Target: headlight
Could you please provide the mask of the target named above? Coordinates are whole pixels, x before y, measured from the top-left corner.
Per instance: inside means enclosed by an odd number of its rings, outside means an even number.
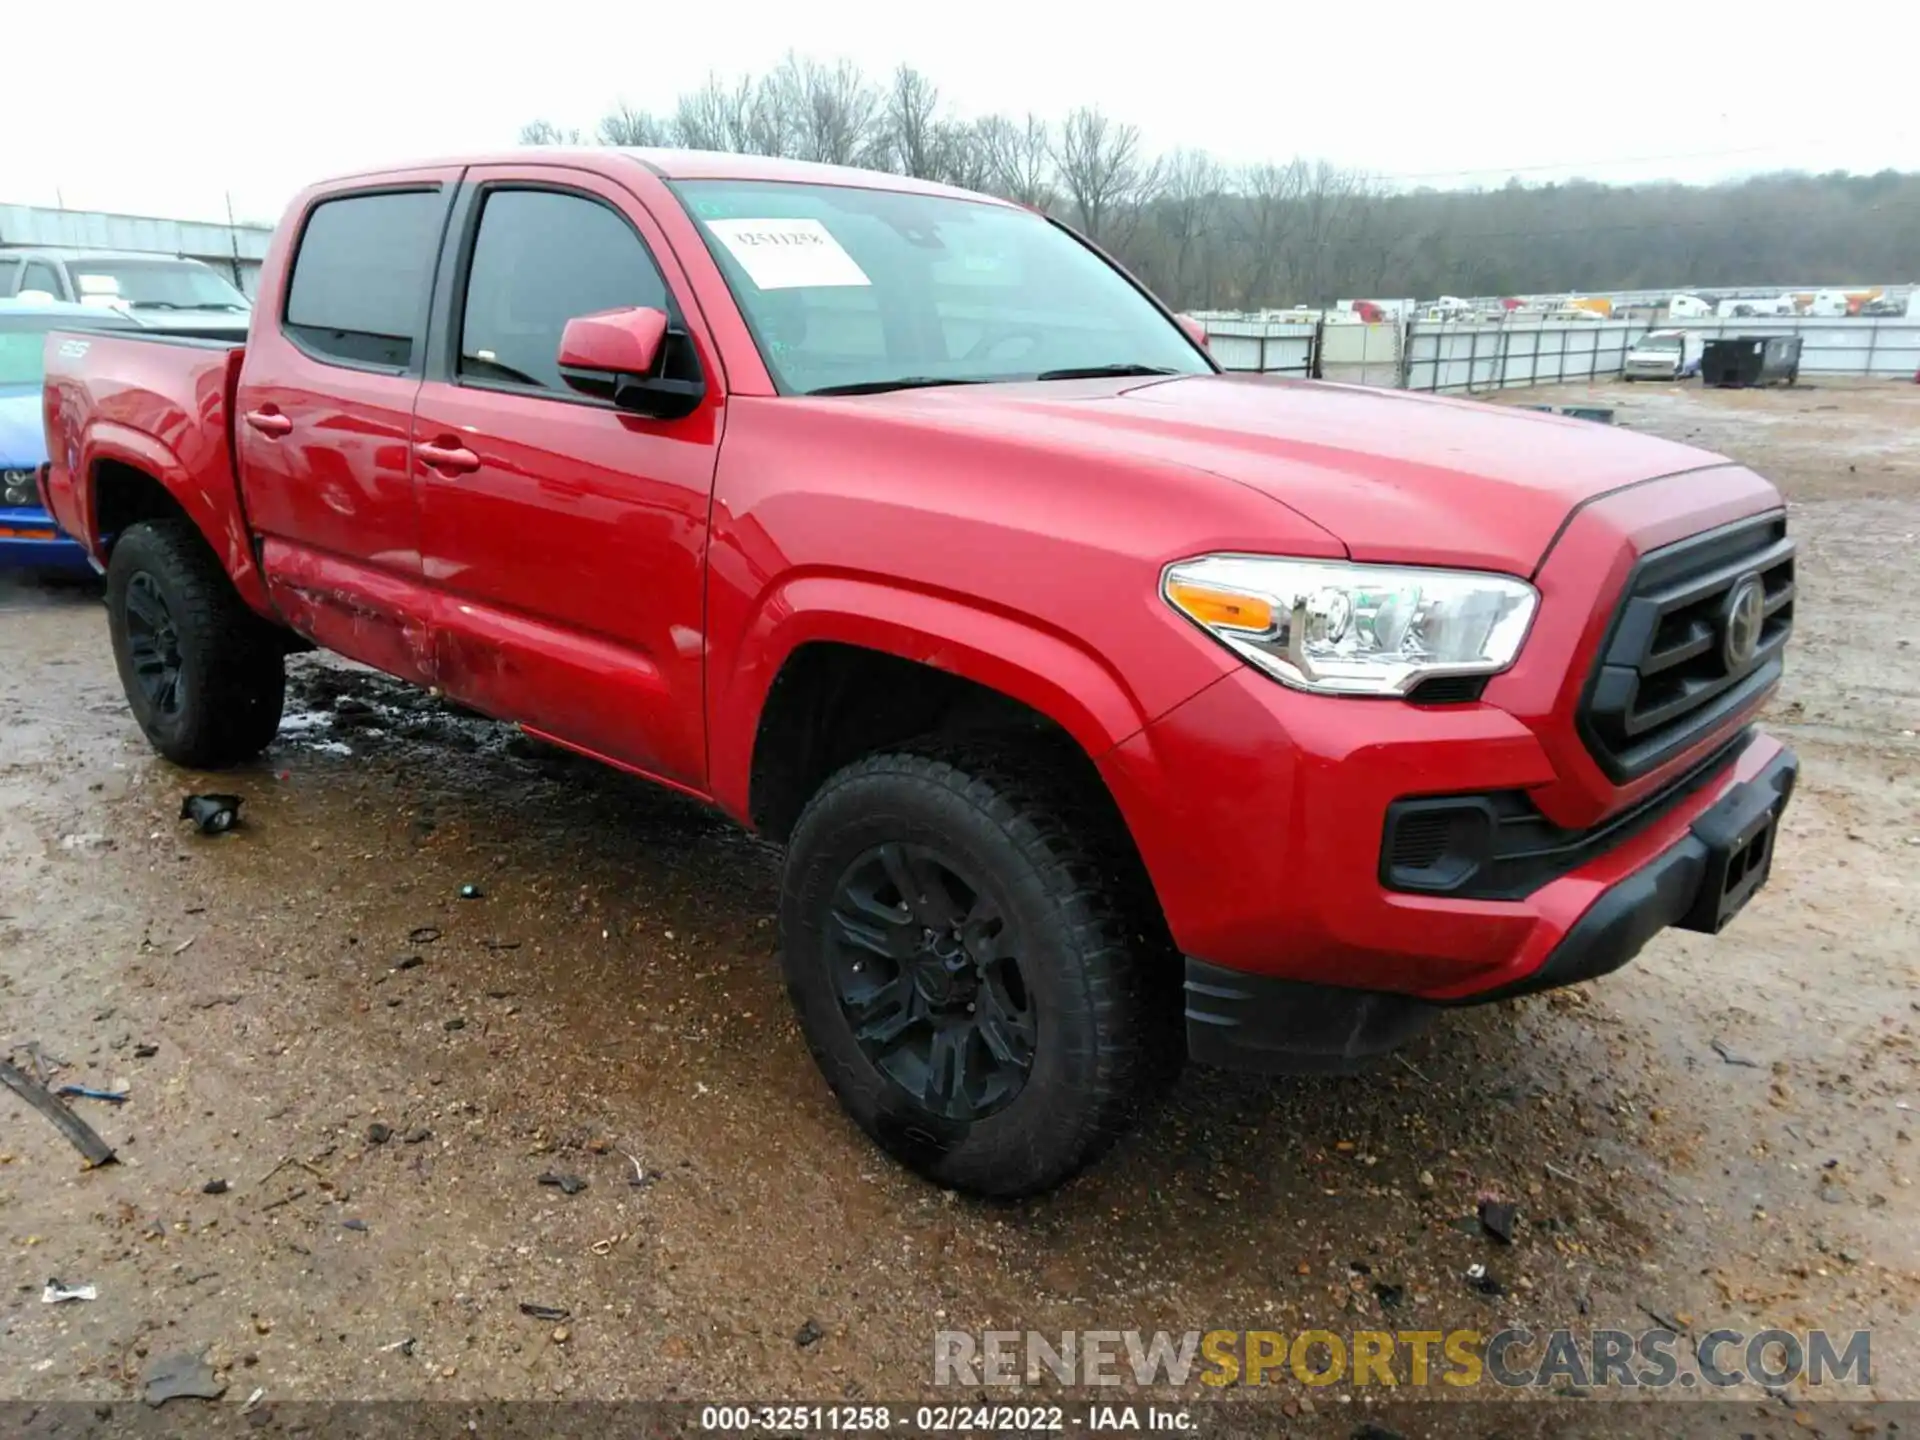
[[[1175,563],[1163,573],[1163,594],[1171,605],[1229,648],[1289,686],[1318,693],[1358,695],[1403,695],[1423,680],[1442,675],[1489,675],[1509,667],[1518,655],[1539,601],[1534,587],[1513,577],[1470,571],[1220,555]]]
[[[30,469],[9,469],[0,470],[0,503],[11,507],[38,506],[39,502],[34,471]]]

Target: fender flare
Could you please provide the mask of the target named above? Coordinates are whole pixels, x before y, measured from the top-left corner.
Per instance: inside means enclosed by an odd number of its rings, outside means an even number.
[[[99,527],[97,478],[100,464],[113,461],[143,473],[159,484],[195,524],[222,564],[243,601],[265,617],[279,621],[257,565],[244,521],[232,493],[217,494],[206,484],[196,479],[193,470],[170,448],[150,434],[115,421],[95,419],[87,427],[81,438],[79,473],[86,478],[80,499],[86,532],[82,542],[98,562],[105,563],[105,538]]]
[[[715,667],[725,690],[715,689],[709,778],[714,799],[735,816],[748,816],[751,776],[760,720],[772,685],[791,656],[809,642],[828,642],[864,648],[952,674],[1019,701],[1059,725],[1094,761],[1140,730],[1150,719],[1110,665],[1073,639],[1021,617],[960,598],[897,586],[863,576],[814,574],[790,579],[766,591],[741,637],[732,662]]]

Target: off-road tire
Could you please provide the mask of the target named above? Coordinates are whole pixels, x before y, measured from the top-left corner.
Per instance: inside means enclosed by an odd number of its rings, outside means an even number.
[[[139,522],[127,528],[115,542],[107,569],[107,601],[110,632],[118,670],[134,716],[154,748],[174,763],[194,769],[222,769],[256,757],[277,734],[285,699],[284,647],[280,634],[244,603],[196,526],[182,517]],[[179,659],[177,706],[168,714],[140,684],[129,643],[128,593],[136,581],[147,593],[157,592],[173,625]]]
[[[932,738],[851,763],[828,779],[803,810],[790,839],[782,886],[781,919],[785,980],[810,1051],[844,1107],[879,1145],[906,1165],[945,1187],[1007,1199],[1052,1189],[1101,1155],[1178,1070],[1184,1052],[1177,962],[1140,865],[1110,808],[1057,779],[1060,768],[1041,757]],[[1025,1083],[1004,1107],[970,1121],[952,1121],[929,1108],[864,1053],[835,985],[829,928],[841,880],[862,856],[889,842],[942,850],[979,876],[1021,928],[1023,981],[1032,999],[1036,1035]]]

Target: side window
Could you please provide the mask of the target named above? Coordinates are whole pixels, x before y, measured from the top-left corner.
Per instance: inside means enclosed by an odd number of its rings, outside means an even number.
[[[24,291],[43,291],[58,300],[66,298],[58,272],[49,263],[31,261],[26,263],[19,290]]]
[[[458,372],[467,381],[502,383],[566,391],[556,360],[562,331],[570,318],[616,308],[643,307],[672,311],[664,280],[644,245],[625,220],[607,205],[578,195],[543,191],[500,189],[486,195],[469,268],[461,328]]]
[[[0,298],[8,298],[14,295],[16,287],[21,271],[21,262],[17,259],[0,258]]]
[[[426,308],[445,200],[437,189],[357,195],[322,201],[308,216],[293,265],[285,306],[284,329],[299,345],[319,359],[397,368],[411,365],[416,337]]]

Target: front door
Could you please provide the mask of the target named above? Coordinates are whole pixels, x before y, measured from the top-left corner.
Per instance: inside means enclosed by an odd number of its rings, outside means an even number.
[[[598,176],[546,166],[500,166],[469,171],[442,265],[453,277],[413,423],[425,577],[435,593],[438,682],[450,696],[481,711],[700,793],[705,789],[703,564],[721,410],[715,367],[708,361],[708,397],[692,415],[673,421],[649,420],[568,388],[556,363],[562,330],[570,317],[635,305],[666,310],[677,328],[688,323],[672,292],[685,284],[657,230],[634,196]]]
[[[459,171],[433,170],[396,175],[365,191],[327,192],[298,220],[297,236],[262,276],[262,296],[285,296],[279,315],[257,315],[235,400],[234,431],[249,525],[260,538],[262,574],[277,606],[293,627],[329,649],[419,684],[432,683],[433,665],[409,450],[413,407],[419,389],[435,262]]]

